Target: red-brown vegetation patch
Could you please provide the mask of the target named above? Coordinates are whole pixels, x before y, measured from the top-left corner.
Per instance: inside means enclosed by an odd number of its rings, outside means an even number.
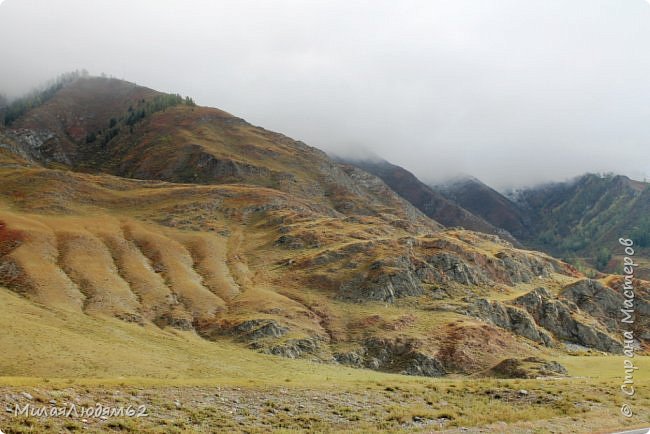
[[[398,331],[411,326],[415,324],[418,318],[410,314],[400,316],[397,320],[385,323],[383,326],[384,329],[389,330]]]
[[[516,340],[506,332],[488,324],[469,324],[457,322],[446,325],[446,335],[437,357],[448,369],[462,373],[471,373],[483,370],[493,365],[503,358],[504,353],[511,352],[516,349]]]
[[[357,321],[355,321],[350,324],[351,328],[367,328],[379,325],[385,323],[383,319],[380,315],[375,314],[361,319]]]
[[[8,228],[6,222],[0,220],[0,256],[3,256],[9,253],[19,246],[24,241],[25,237],[24,233],[21,231],[15,230]]]

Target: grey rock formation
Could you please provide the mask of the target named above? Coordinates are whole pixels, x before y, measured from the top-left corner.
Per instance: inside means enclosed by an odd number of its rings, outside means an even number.
[[[550,347],[553,346],[553,340],[550,334],[536,325],[534,318],[526,311],[522,309],[495,301],[491,302],[485,299],[479,299],[470,307],[470,313],[497,326],[529,339],[543,344]]]
[[[241,323],[232,329],[232,331],[243,339],[248,340],[256,340],[271,337],[280,337],[287,333],[289,329],[286,327],[279,325],[275,320],[267,319],[253,319]]]
[[[416,351],[406,362],[406,366],[400,374],[432,377],[438,377],[446,374],[445,370],[441,363],[436,358]]]
[[[350,353],[340,354],[336,357],[339,362],[359,367],[361,358],[364,366],[371,369],[392,372],[398,372],[407,375],[414,375],[435,377],[447,375],[443,365],[434,357],[421,351],[419,347],[419,342],[411,339],[397,339],[393,340],[374,337],[364,340],[364,349]],[[353,363],[345,363],[349,361]]]
[[[389,264],[383,261],[376,261],[370,264],[368,272],[357,276],[341,285],[339,291],[341,298],[360,301],[365,300],[376,300],[392,302],[397,298],[408,296],[421,295],[423,291],[422,282],[408,257],[402,256],[394,258]]]
[[[393,256],[370,263],[366,269],[342,282],[339,287],[339,296],[344,299],[349,299],[357,301],[376,300],[391,302],[400,297],[421,295],[436,288],[468,290],[468,288],[489,286],[499,283],[512,285],[523,282],[529,282],[541,277],[548,277],[555,269],[552,261],[543,257],[516,250],[507,250],[499,253],[494,257],[482,254],[444,239],[439,239],[423,242],[415,238],[404,238]],[[310,266],[324,266],[343,261],[358,252],[346,252],[339,250],[324,252],[312,260]],[[365,249],[369,257],[373,252],[373,246],[356,242],[355,247]],[[291,247],[295,240],[281,238],[284,244]]]
[[[595,280],[587,279],[576,282],[566,287],[560,292],[560,298],[572,302],[583,311],[596,318],[612,332],[620,330],[621,309],[623,308],[625,299],[621,293]],[[650,303],[642,297],[643,293],[640,288],[636,288],[635,293],[635,297],[633,302],[636,319],[635,324],[639,338],[644,339],[643,332],[647,332],[647,326],[649,322],[650,314]]]
[[[307,355],[312,355],[317,353],[320,347],[319,340],[318,338],[303,338],[299,339],[291,339],[281,344],[273,346],[263,351],[271,354],[287,358],[294,359]]]
[[[622,353],[622,344],[598,328],[596,324],[587,324],[575,318],[571,309],[571,305],[561,301],[553,299],[550,293],[544,288],[538,288],[514,300],[515,304],[519,305],[532,315],[536,323],[552,333],[556,338],[604,351],[614,353]]]
[[[335,353],[334,358],[338,363],[346,365],[353,367],[360,368],[364,367],[365,362],[364,358],[365,354],[365,348],[361,348],[354,351],[347,352],[341,353]]]
[[[511,252],[503,251],[496,254],[496,257],[499,258],[509,277],[513,283],[528,283],[537,277],[548,277],[553,270],[551,264],[531,255],[517,255]]]
[[[440,281],[450,280],[465,285],[476,285],[488,283],[489,279],[478,268],[470,266],[458,256],[444,252],[442,252],[426,259],[427,264],[437,270],[442,272],[444,277]]]
[[[66,164],[71,164],[70,160],[62,148],[57,137],[53,132],[45,130],[40,131],[25,129],[16,129],[14,130],[6,130],[5,133],[15,144],[4,144],[2,147],[22,157],[29,162],[33,163],[39,161],[47,163],[54,162]]]

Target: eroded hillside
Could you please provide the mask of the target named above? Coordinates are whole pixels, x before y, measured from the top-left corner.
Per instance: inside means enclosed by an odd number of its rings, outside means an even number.
[[[622,351],[616,318],[622,291],[614,278],[591,282],[570,266],[547,255],[519,249],[496,236],[443,227],[413,207],[379,179],[355,167],[337,163],[315,148],[251,125],[220,110],[201,107],[114,79],[81,79],[61,89],[54,97],[0,132],[0,285],[48,309],[93,317],[108,316],[136,324],[190,331],[209,341],[231,341],[240,347],[291,358],[303,358],[386,371],[433,376],[482,373],[491,376],[505,359],[521,360],[536,356],[534,372],[556,376],[565,372],[550,360],[570,348],[618,353]],[[638,280],[640,309],[647,309],[648,284]],[[593,294],[607,294],[604,302]],[[649,336],[640,334],[644,346]]]

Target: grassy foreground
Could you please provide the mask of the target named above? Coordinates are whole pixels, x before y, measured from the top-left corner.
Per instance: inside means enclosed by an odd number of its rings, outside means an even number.
[[[111,432],[266,432],[270,431],[365,432],[430,431],[455,432],[462,427],[483,432],[517,433],[570,432],[602,432],[619,427],[650,424],[650,358],[642,357],[635,359],[639,368],[634,378],[638,393],[630,402],[635,414],[630,420],[621,416],[619,410],[624,401],[618,388],[623,374],[622,358],[598,356],[565,356],[560,359],[574,378],[542,380],[500,380],[477,378],[436,379],[395,375],[299,360],[290,360],[256,353],[229,342],[212,343],[190,333],[126,323],[122,321],[43,308],[5,289],[0,289],[0,347],[4,356],[0,359],[0,398],[7,410],[27,405],[52,407],[71,405],[91,407],[98,403],[107,406],[146,405],[148,416],[140,418],[114,417],[103,419],[95,417],[27,417],[2,410],[0,427],[5,433],[24,432]]]

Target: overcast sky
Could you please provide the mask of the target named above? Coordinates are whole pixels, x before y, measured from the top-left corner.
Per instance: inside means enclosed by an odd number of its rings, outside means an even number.
[[[650,175],[650,4],[643,0],[522,0],[324,1],[92,0],[5,0],[0,6],[0,91],[13,97],[65,71],[84,68],[97,75],[101,72],[164,91],[193,96],[199,104],[219,107],[264,128],[276,130],[332,153],[371,151],[416,173],[423,180],[432,181],[462,173],[471,174],[498,188],[564,179],[588,171],[616,171],[639,179]]]

